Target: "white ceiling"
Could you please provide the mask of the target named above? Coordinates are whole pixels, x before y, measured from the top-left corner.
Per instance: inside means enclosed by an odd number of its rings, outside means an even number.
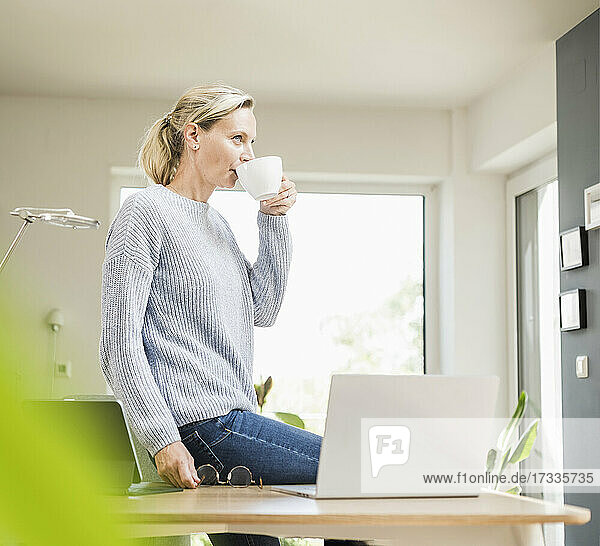
[[[28,0],[4,2],[0,27],[0,94],[111,98],[146,98],[175,100],[185,88],[201,83],[221,80],[250,92],[260,101],[282,102],[368,104],[448,108],[466,104],[507,77],[597,8],[598,0],[410,0],[348,1],[304,0]]]

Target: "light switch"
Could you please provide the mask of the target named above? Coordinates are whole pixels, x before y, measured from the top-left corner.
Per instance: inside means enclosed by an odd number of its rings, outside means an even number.
[[[576,374],[578,378],[588,378],[588,356],[576,356]]]
[[[69,361],[65,361],[67,362],[61,363],[57,362],[56,364],[55,371],[55,377],[58,377],[71,378],[71,362]]]

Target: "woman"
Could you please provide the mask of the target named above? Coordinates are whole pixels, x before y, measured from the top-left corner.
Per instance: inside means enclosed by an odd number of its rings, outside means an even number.
[[[122,400],[132,429],[151,456],[160,476],[178,487],[195,488],[200,481],[196,468],[210,463],[224,480],[233,466],[243,465],[250,470],[255,481],[267,484],[315,483],[322,437],[256,414],[257,402],[253,384],[253,326],[272,326],[282,303],[291,258],[291,243],[286,213],[296,201],[296,185],[284,176],[278,196],[261,202],[258,214],[259,254],[253,266],[244,257],[226,220],[207,203],[215,187],[233,188],[237,179],[235,168],[254,157],[252,146],[256,133],[253,97],[224,84],[191,88],[179,100],[172,111],[152,125],[140,150],[139,164],[155,184],[127,198],[108,231],[102,283],[102,327],[100,350],[102,371],[117,397]],[[278,543],[276,537],[231,535],[211,535],[213,543]]]

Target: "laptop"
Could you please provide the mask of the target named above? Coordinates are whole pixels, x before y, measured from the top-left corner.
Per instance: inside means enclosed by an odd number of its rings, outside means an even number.
[[[425,485],[423,474],[456,469],[484,469],[488,450],[494,445],[498,430],[492,427],[500,378],[493,376],[478,376],[333,374],[331,382],[325,430],[321,448],[316,485],[271,485],[272,491],[312,498],[367,498],[477,496],[482,486],[478,484]]]
[[[37,414],[43,414],[45,418],[58,423],[66,423],[68,427],[80,441],[89,438],[90,445],[94,446],[91,451],[93,458],[92,467],[104,470],[103,475],[109,476],[109,481],[104,484],[101,493],[108,495],[127,495],[134,496],[184,490],[165,482],[141,482],[142,470],[133,445],[132,436],[125,417],[121,400],[85,400],[65,399],[63,400],[25,400],[23,404],[24,410],[34,419]]]

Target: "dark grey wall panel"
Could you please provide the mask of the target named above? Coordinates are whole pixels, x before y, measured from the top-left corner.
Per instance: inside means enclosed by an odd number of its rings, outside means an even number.
[[[596,11],[556,42],[557,81],[558,158],[560,226],[561,231],[584,224],[584,188],[600,182],[599,63],[599,11]],[[587,417],[600,418],[600,266],[599,262],[600,230],[588,231],[589,255],[589,266],[561,273],[561,291],[583,287],[587,294],[587,329],[561,333],[563,417]],[[589,507],[592,511],[592,521],[583,527],[566,526],[566,546],[598,545],[600,533],[600,494],[566,495],[566,502]],[[564,468],[584,467],[600,469],[600,438],[575,439],[565,430]],[[589,355],[589,379],[577,379],[575,373],[575,359],[577,355]],[[594,449],[588,448],[591,440]]]

